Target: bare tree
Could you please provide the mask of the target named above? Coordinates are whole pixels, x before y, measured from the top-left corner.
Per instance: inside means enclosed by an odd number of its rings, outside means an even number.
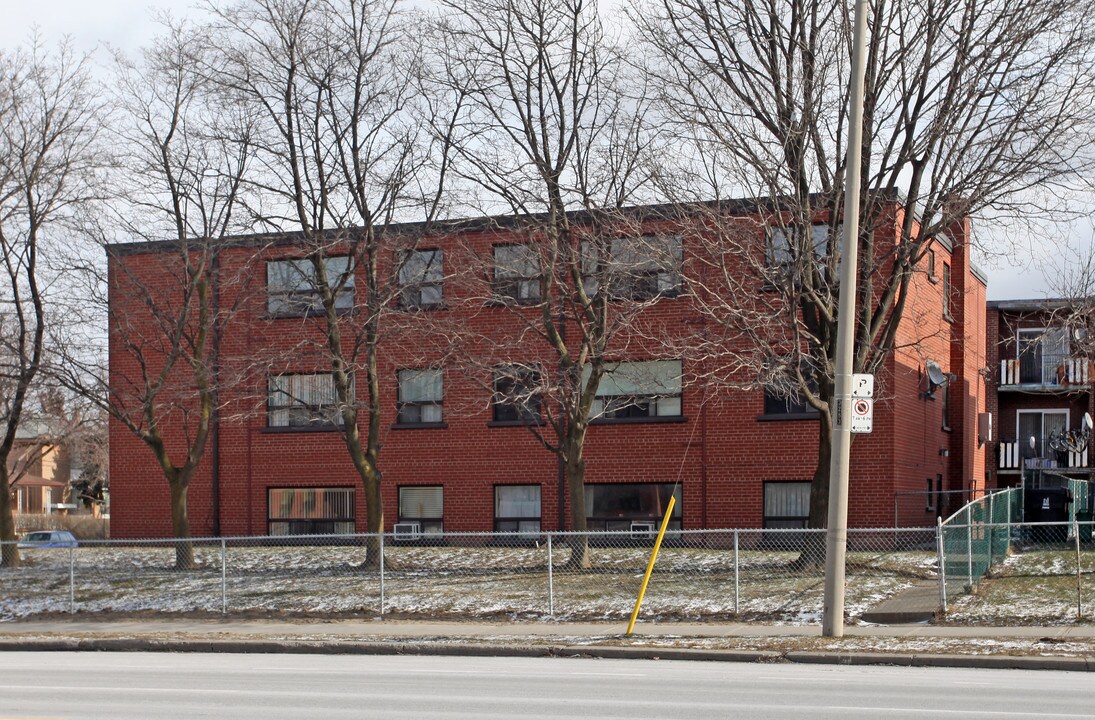
[[[9,543],[15,540],[8,463],[29,394],[45,361],[48,288],[42,255],[64,229],[82,204],[93,197],[96,162],[95,152],[99,114],[94,89],[82,59],[63,46],[52,56],[36,44],[29,49],[0,53],[0,256],[4,269],[0,300],[5,306],[0,314],[0,358],[0,540]],[[4,544],[0,564],[11,567],[21,561],[14,544]]]
[[[382,415],[378,353],[382,343],[394,344],[397,334],[386,329],[400,294],[401,265],[411,259],[416,237],[390,231],[397,220],[432,220],[439,206],[438,191],[424,192],[432,148],[420,129],[420,112],[426,109],[415,92],[418,66],[412,22],[397,0],[258,0],[213,7],[222,54],[217,72],[220,82],[252,108],[259,120],[259,164],[248,178],[254,220],[271,231],[300,237],[301,259],[279,261],[269,307],[274,317],[294,317],[321,332],[301,331],[302,345],[291,352],[295,362],[313,362],[313,367],[294,370],[327,370],[331,379],[313,390],[326,398],[303,422],[332,424],[339,430],[365,494],[367,533],[384,532],[384,515],[381,492],[380,440]],[[294,402],[292,387],[276,375],[291,369],[286,361],[271,368],[271,390],[286,402]],[[378,539],[368,538],[364,569],[379,568]]]
[[[94,263],[84,266],[98,309],[106,311],[117,351],[111,361],[118,371],[109,377],[97,354],[74,345],[67,354],[67,381],[132,432],[149,448],[170,488],[172,535],[185,540],[176,543],[176,569],[195,567],[186,495],[207,447],[222,385],[234,386],[247,371],[219,363],[216,338],[235,308],[221,305],[220,292],[225,285],[238,286],[244,278],[225,277],[219,270],[218,256],[235,224],[240,184],[251,153],[248,120],[229,99],[217,94],[202,72],[209,46],[202,31],[182,24],[168,25],[166,33],[136,62],[117,57],[115,181],[119,190],[106,217],[100,219],[99,241],[110,259],[109,277],[103,277]],[[140,263],[142,242],[169,242],[173,252],[158,256],[155,263]],[[107,302],[105,291],[134,299],[124,309]],[[115,237],[130,243],[114,244]]]
[[[505,320],[477,333],[467,324],[455,336],[452,359],[489,388],[496,401],[516,408],[517,417],[526,417],[537,440],[558,457],[570,507],[570,529],[587,530],[584,449],[590,421],[607,411],[598,394],[603,379],[621,366],[614,362],[637,336],[633,327],[642,310],[679,287],[680,238],[676,236],[639,237],[642,225],[651,219],[623,209],[634,202],[648,177],[640,152],[649,135],[644,118],[649,106],[643,88],[628,71],[625,47],[607,36],[596,3],[581,0],[514,2],[507,0],[441,2],[444,9],[434,33],[438,68],[432,79],[438,96],[448,97],[454,122],[436,129],[452,153],[451,173],[477,202],[471,206],[477,214],[510,213],[502,228],[508,247],[468,246],[457,264],[466,267],[461,295],[476,306],[487,300],[506,310]],[[575,541],[570,564],[587,567],[590,562],[588,545],[583,536]]]
[[[676,128],[684,162],[666,170],[664,187],[690,189],[684,200],[741,195],[773,199],[754,208],[753,222],[712,213],[699,222],[713,262],[696,281],[706,316],[723,332],[709,353],[738,384],[777,383],[787,393],[800,394],[819,415],[819,457],[811,491],[810,526],[823,527],[826,521],[838,288],[837,279],[848,102],[846,84],[851,19],[844,2],[796,0],[638,0],[631,8],[651,59],[648,70],[665,91],[662,107],[668,125]],[[1088,8],[1077,0],[944,0],[925,3],[908,0],[881,0],[872,3],[866,85],[854,372],[876,372],[895,348],[899,323],[909,322],[910,284],[916,272],[925,272],[931,242],[949,235],[959,246],[969,241],[968,217],[1020,219],[1049,209],[1037,203],[1038,192],[1090,169],[1092,22]]]

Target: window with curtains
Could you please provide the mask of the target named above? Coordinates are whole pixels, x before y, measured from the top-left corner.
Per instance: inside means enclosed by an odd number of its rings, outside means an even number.
[[[418,522],[420,531],[423,535],[439,535],[443,533],[443,488],[439,486],[403,486],[398,489],[399,523]]]
[[[540,259],[535,248],[525,245],[498,245],[493,248],[493,293],[495,297],[505,301],[523,304],[535,304],[540,302],[541,296]]]
[[[284,374],[268,378],[267,426],[271,428],[289,428],[334,427],[342,424],[332,373],[315,373],[311,374]]]
[[[355,532],[354,488],[324,488],[304,487],[300,488],[268,488],[268,535],[276,536],[326,534],[351,534]]]
[[[271,260],[266,263],[267,287],[267,312],[275,316],[298,316],[322,311],[322,297],[315,265],[309,258],[284,260]],[[350,310],[354,304],[354,282],[353,263],[349,256],[324,257],[323,264],[327,285],[335,291],[335,307],[339,310]]]
[[[764,482],[763,527],[771,529],[797,528],[806,528],[809,516],[811,482]]]
[[[677,360],[661,361],[625,362],[607,364],[591,412],[591,418],[595,420],[622,420],[641,421],[656,418],[678,418],[682,416],[681,361]],[[588,367],[583,378],[589,378]]]
[[[406,309],[424,309],[442,306],[443,300],[443,252],[440,248],[405,252],[401,255],[398,273],[398,279],[400,287],[400,306]]]
[[[407,369],[398,371],[398,395],[396,424],[407,425],[437,424],[443,421],[442,407],[443,397],[442,371],[438,369]]]
[[[541,526],[541,487],[537,485],[499,485],[494,488],[495,493],[494,504],[494,527],[496,532],[539,533]]]

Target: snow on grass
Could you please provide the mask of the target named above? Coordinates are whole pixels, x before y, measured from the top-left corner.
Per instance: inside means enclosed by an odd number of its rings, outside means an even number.
[[[362,571],[364,546],[247,546],[226,548],[223,573],[220,544],[195,546],[196,571],[175,571],[173,545],[126,547],[103,545],[82,546],[73,552],[74,600],[78,612],[220,612],[222,605],[222,582],[229,610],[296,613],[379,614],[381,609],[380,573]],[[553,547],[551,577],[545,545],[516,547],[393,546],[385,549],[384,613],[410,616],[483,618],[499,616],[550,617],[558,619],[624,619],[631,613],[650,554],[650,547],[592,548],[593,567],[585,571],[564,568],[571,552],[565,547]],[[666,547],[660,555],[641,613],[645,619],[726,619],[734,617],[793,623],[812,622],[822,607],[823,581],[820,567],[795,568],[798,552],[743,550],[737,556],[725,549]],[[26,567],[0,570],[0,621],[69,609],[69,553],[68,549],[26,551]],[[933,574],[933,552],[852,552],[848,556],[847,609],[852,618],[883,599]]]

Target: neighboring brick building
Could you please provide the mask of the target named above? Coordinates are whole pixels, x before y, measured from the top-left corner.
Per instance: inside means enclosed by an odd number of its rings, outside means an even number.
[[[1060,300],[1008,300],[987,303],[988,366],[994,386],[988,410],[996,426],[988,460],[987,488],[1019,486],[1024,468],[1049,471],[1053,475],[1092,479],[1092,451],[1085,446],[1090,434],[1083,427],[1084,413],[1095,413],[1091,388],[1091,366],[1085,329],[1074,329],[1068,301]]]
[[[803,525],[818,441],[817,418],[762,391],[722,391],[702,405],[705,387],[680,383],[688,367],[632,348],[618,377],[602,386],[602,406],[612,418],[592,425],[585,450],[590,528],[624,529],[657,519],[676,481],[680,481],[677,523],[683,528],[792,527]],[[447,266],[463,247],[502,248],[514,245],[503,217],[420,239],[415,303],[427,308],[406,316],[403,341],[392,339],[380,361],[385,413],[381,457],[385,524],[416,523],[421,531],[554,530],[565,524],[557,461],[516,418],[491,403],[483,387],[455,370],[425,370],[445,349],[413,337],[414,323],[433,312],[465,313],[465,319],[485,328],[507,322],[506,310],[480,302],[475,310],[428,309],[435,301],[459,294],[460,285],[447,279]],[[912,288],[893,353],[877,379],[873,431],[853,444],[849,523],[859,527],[924,526],[943,510],[939,491],[983,488],[985,458],[977,443],[977,417],[986,410],[985,281],[969,264],[968,225],[954,232],[953,246],[940,239],[910,281]],[[347,531],[364,527],[364,496],[339,433],[299,423],[302,397],[317,398],[327,392],[321,363],[300,356],[279,362],[278,371],[238,389],[224,389],[215,435],[188,493],[193,535],[249,535]],[[287,279],[301,251],[291,238],[237,238],[219,251],[219,278],[252,279],[221,287],[217,303],[234,309],[218,339],[221,364],[292,349],[300,337],[317,332],[318,319],[282,311],[301,296]],[[111,420],[112,538],[170,535],[169,489],[149,450],[118,421]],[[113,385],[134,377],[139,370],[126,351],[121,316],[129,328],[148,327],[138,294],[126,286],[135,278],[169,296],[171,244],[114,245],[109,252],[111,286],[110,371]],[[662,297],[643,312],[683,335],[698,315],[676,274],[657,270],[649,278]],[[519,260],[496,248],[493,257],[506,259],[513,297],[524,294]],[[671,253],[687,262],[699,246],[685,233]],[[170,448],[182,429],[177,416],[164,431]],[[630,398],[628,408],[612,410],[618,397]],[[756,242],[763,247],[765,231],[759,228]]]

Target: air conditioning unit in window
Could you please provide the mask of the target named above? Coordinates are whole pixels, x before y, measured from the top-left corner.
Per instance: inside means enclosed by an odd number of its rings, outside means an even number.
[[[655,522],[639,522],[632,522],[630,526],[631,537],[635,539],[646,539],[654,536],[655,532]]]
[[[419,522],[402,522],[394,524],[393,529],[394,539],[406,541],[409,540],[417,540],[421,538],[421,527]]]

